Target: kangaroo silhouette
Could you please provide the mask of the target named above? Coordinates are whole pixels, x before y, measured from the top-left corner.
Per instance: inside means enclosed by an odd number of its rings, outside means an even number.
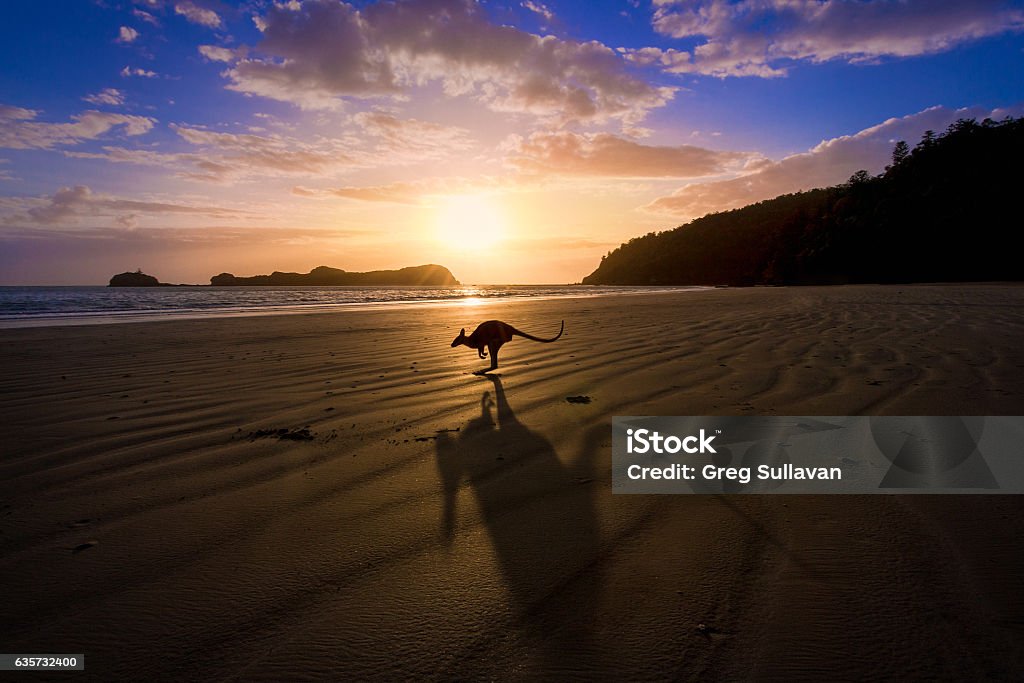
[[[506,323],[498,320],[490,320],[482,323],[467,337],[464,327],[450,345],[454,348],[461,345],[476,349],[480,358],[484,360],[490,352],[491,366],[486,369],[476,371],[472,374],[482,375],[498,368],[498,354],[502,345],[512,340],[513,336],[517,335],[540,343],[552,343],[561,337],[564,331],[564,319],[559,332],[555,337],[547,339],[541,338],[525,333]]]

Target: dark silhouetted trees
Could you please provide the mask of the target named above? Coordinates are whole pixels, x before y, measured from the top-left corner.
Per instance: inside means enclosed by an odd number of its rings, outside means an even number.
[[[1024,267],[1014,247],[1021,222],[1017,203],[1021,184],[1020,160],[1024,157],[1024,119],[1007,119],[1002,122],[959,120],[940,135],[928,130],[912,151],[903,140],[894,147],[892,163],[879,177],[860,170],[843,185],[782,196],[735,210],[707,215],[678,228],[633,239],[608,254],[584,284],[793,284],[874,282],[1024,280]]]
[[[909,156],[910,152],[908,144],[905,141],[901,140],[895,144],[892,154],[892,166],[894,167],[900,165]]]

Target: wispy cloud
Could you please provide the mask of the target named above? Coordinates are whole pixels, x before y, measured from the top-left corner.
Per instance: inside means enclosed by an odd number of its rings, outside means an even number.
[[[130,77],[153,78],[157,77],[159,75],[154,71],[136,67],[125,66],[120,73],[121,76],[126,78]]]
[[[413,182],[396,182],[385,185],[357,187],[359,186],[342,187],[330,190],[319,191],[299,186],[292,189],[293,194],[306,197],[321,198],[330,196],[372,202],[382,202],[402,204],[420,204],[423,194],[431,190],[431,183]]]
[[[364,134],[371,135],[376,142],[375,149],[376,153],[385,155],[389,164],[399,164],[430,159],[444,158],[471,148],[474,144],[469,132],[464,128],[414,119],[405,119],[387,113],[374,111],[357,114],[353,118]]]
[[[525,138],[513,136],[504,143],[507,163],[519,171],[531,173],[582,176],[599,176],[633,178],[687,178],[719,174],[750,160],[754,155],[739,152],[717,151],[689,145],[671,146],[644,145],[613,134],[580,134],[568,132],[539,132]]]
[[[374,185],[351,185],[327,189],[318,189],[299,186],[293,188],[292,193],[299,196],[321,199],[336,197],[361,201],[418,205],[430,203],[434,197],[470,193],[520,191],[552,187],[552,182],[575,182],[579,179],[589,182],[593,179],[690,178],[734,172],[760,156],[743,152],[718,151],[692,146],[660,146],[644,145],[613,134],[581,134],[562,131],[533,133],[530,137],[510,136],[499,147],[507,170],[504,174],[469,177],[441,175]],[[390,115],[375,114],[364,119],[397,125]],[[452,145],[445,143],[441,146],[449,151]],[[423,123],[412,120],[413,128]],[[408,120],[399,125],[411,125]]]
[[[221,132],[180,124],[171,124],[170,128],[185,142],[192,146],[195,151],[181,152],[165,152],[149,149],[133,149],[117,146],[105,146],[100,152],[64,152],[69,158],[102,159],[110,162],[169,168],[182,178],[204,182],[222,182],[253,177],[300,175],[319,176],[360,163],[363,158],[360,153],[351,151],[355,143],[343,139],[323,138],[307,141],[282,135],[270,134],[259,135]]]
[[[316,189],[299,186],[293,188],[292,193],[298,196],[318,199],[341,198],[370,202],[418,205],[428,203],[432,197],[503,190],[510,189],[523,184],[518,179],[511,177],[476,176],[472,178],[457,176],[434,176],[412,181],[399,181],[375,186],[346,186],[328,189]]]
[[[246,53],[246,49],[234,49],[210,45],[201,45],[197,47],[200,54],[208,60],[228,63],[244,57]]]
[[[84,96],[83,100],[92,104],[116,106],[124,104],[124,95],[120,90],[113,88],[105,88],[99,92]]]
[[[39,198],[8,198],[0,208],[15,209],[21,206],[27,207],[24,212],[8,211],[3,221],[9,224],[17,224],[27,222],[45,225],[58,225],[85,219],[107,218],[116,220],[126,218],[133,219],[138,214],[188,214],[222,218],[240,215],[242,211],[215,206],[131,199],[95,193],[86,185],[60,188],[52,195]]]
[[[186,1],[176,3],[174,7],[175,14],[185,17],[189,22],[211,28],[220,28],[222,24],[221,18],[215,11],[199,6],[194,2]]]
[[[647,48],[626,51],[628,58],[641,64],[658,64],[668,72],[705,74],[715,76],[777,76],[785,74],[788,64],[800,61],[816,63],[832,60],[863,62],[889,57],[908,57],[942,52],[969,41],[1024,28],[1024,11],[1014,3],[997,0],[966,2],[955,0],[878,0],[853,2],[846,0],[655,0],[654,29],[663,35],[681,39],[703,41],[690,50]]]
[[[155,26],[159,26],[159,20],[151,13],[137,8],[133,8],[132,13],[137,19]]]
[[[383,112],[364,112],[351,117],[347,135],[336,137],[319,136],[306,139],[266,131],[243,133],[218,131],[182,124],[172,124],[168,127],[192,148],[188,151],[175,152],[107,145],[99,151],[68,151],[64,154],[70,158],[93,159],[171,169],[181,178],[203,182],[224,182],[257,177],[288,176],[326,176],[347,169],[404,165],[454,156],[473,148],[475,143],[466,129],[414,119],[405,119]]]
[[[250,173],[258,171],[288,174],[323,174],[329,169],[353,164],[354,158],[346,150],[346,145],[343,140],[322,138],[313,143],[279,135],[261,135],[225,133],[181,125],[171,125],[172,129],[184,140],[202,149],[206,155],[213,155],[213,159],[239,173]]]
[[[72,145],[97,138],[117,127],[126,136],[138,136],[150,131],[155,123],[155,119],[140,116],[119,114],[90,110],[71,117],[71,123],[53,123],[36,121],[37,111],[4,105],[0,105],[0,148],[29,149],[50,149],[57,146]]]
[[[554,13],[545,4],[531,0],[525,0],[521,4],[522,7],[544,18],[545,20],[550,21],[554,18]]]

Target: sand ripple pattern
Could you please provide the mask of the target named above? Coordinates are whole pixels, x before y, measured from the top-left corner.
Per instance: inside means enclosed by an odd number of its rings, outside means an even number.
[[[1019,680],[1024,676],[1023,503],[1013,497],[629,497],[610,494],[610,418],[617,414],[1024,414],[1024,288],[1008,285],[758,289],[492,304],[478,306],[2,331],[0,401],[5,423],[0,468],[0,583],[6,588],[0,631],[4,651],[85,652],[88,666],[80,680],[565,680],[603,676],[624,680],[884,680],[914,678]],[[543,336],[567,320],[564,339],[544,345],[518,339],[504,348],[497,378],[470,376],[484,361],[448,345],[458,330],[494,316]],[[589,404],[570,404],[566,396],[591,396]]]

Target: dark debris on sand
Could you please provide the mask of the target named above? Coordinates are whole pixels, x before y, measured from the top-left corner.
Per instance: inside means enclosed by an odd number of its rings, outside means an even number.
[[[94,540],[90,540],[83,543],[70,550],[72,554],[77,554],[88,549],[93,547],[97,545],[98,541]]]
[[[582,395],[576,396],[570,396],[566,397],[566,401],[570,403],[577,404],[588,404],[592,402],[592,398],[590,396]]]
[[[451,433],[460,431],[461,427],[457,427],[453,429],[443,428],[437,430],[435,435],[414,437],[416,442],[424,442],[432,440],[436,440],[441,434]]]
[[[289,429],[285,428],[257,430],[248,434],[249,440],[254,440],[262,438],[275,438],[279,440],[300,441],[310,441],[315,439],[315,435],[308,426],[303,428]]]

